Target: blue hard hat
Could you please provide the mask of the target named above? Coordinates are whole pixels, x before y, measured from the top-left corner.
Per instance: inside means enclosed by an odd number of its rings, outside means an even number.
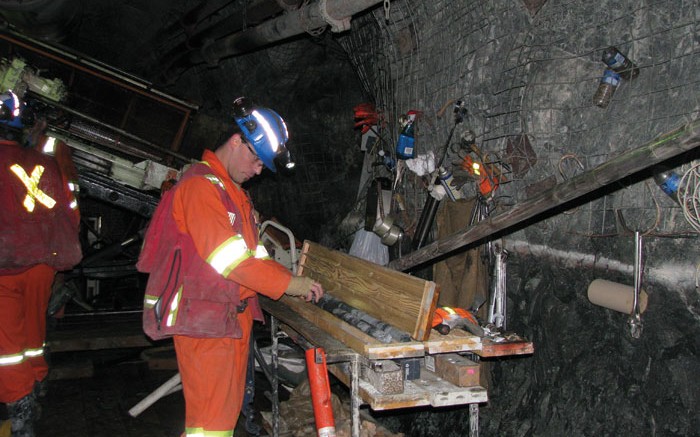
[[[285,144],[289,138],[286,125],[281,116],[271,109],[262,107],[255,107],[249,99],[242,97],[234,100],[234,118],[247,142],[252,145],[256,153],[266,167],[276,173],[275,159],[281,157],[289,161],[289,154]]]
[[[22,117],[22,112],[24,108],[24,104],[15,93],[10,90],[0,94],[0,123],[19,129],[23,128]]]

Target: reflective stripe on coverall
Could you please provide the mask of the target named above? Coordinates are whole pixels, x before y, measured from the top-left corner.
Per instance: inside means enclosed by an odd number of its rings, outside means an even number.
[[[284,293],[292,274],[274,260],[258,258],[268,255],[258,249],[257,225],[252,219],[252,206],[246,192],[231,180],[222,164],[213,152],[206,150],[203,157],[227,192],[240,211],[240,217],[232,217],[222,203],[218,190],[211,182],[201,178],[191,178],[176,189],[173,205],[173,216],[180,230],[190,235],[200,256],[226,278],[240,284],[240,299],[255,297],[257,292],[277,300]],[[242,338],[197,338],[175,335],[174,339],[186,403],[186,435],[199,436],[232,436],[243,402],[248,355],[249,337],[255,315],[250,306],[238,316],[242,331]],[[234,220],[242,221],[242,235],[235,235],[231,225]],[[246,254],[242,255],[240,241],[244,241]]]
[[[0,328],[0,402],[5,403],[14,402],[32,392],[35,382],[43,380],[48,372],[48,367],[43,355],[46,324],[46,313],[55,271],[47,265],[40,264],[18,274],[12,275],[0,275],[0,318],[3,322]]]
[[[0,203],[4,209],[0,217],[0,233],[2,240],[0,247],[0,402],[7,403],[19,400],[32,392],[35,382],[43,380],[49,371],[43,355],[45,336],[47,307],[56,270],[71,268],[80,261],[82,255],[78,233],[80,218],[76,202],[61,168],[54,159],[35,150],[24,148],[14,141],[0,140]]]

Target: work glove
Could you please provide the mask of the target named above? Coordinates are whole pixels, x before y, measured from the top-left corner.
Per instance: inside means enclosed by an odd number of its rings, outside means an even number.
[[[323,289],[321,284],[308,277],[300,276],[293,276],[290,280],[289,284],[285,292],[286,295],[304,297],[307,302],[313,301],[317,302],[323,294]]]

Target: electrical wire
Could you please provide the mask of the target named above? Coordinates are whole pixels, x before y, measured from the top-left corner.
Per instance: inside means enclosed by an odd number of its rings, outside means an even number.
[[[685,218],[695,230],[700,232],[700,163],[696,163],[688,170],[684,173],[680,180],[678,188],[677,195],[679,201]]]

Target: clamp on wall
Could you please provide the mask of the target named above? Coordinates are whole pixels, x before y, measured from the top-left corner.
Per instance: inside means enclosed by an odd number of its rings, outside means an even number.
[[[332,32],[339,33],[350,29],[350,25],[351,17],[345,17],[341,19],[337,19],[333,17],[328,13],[327,8],[327,0],[319,0],[318,5],[318,9],[320,14],[324,21],[330,25]]]

